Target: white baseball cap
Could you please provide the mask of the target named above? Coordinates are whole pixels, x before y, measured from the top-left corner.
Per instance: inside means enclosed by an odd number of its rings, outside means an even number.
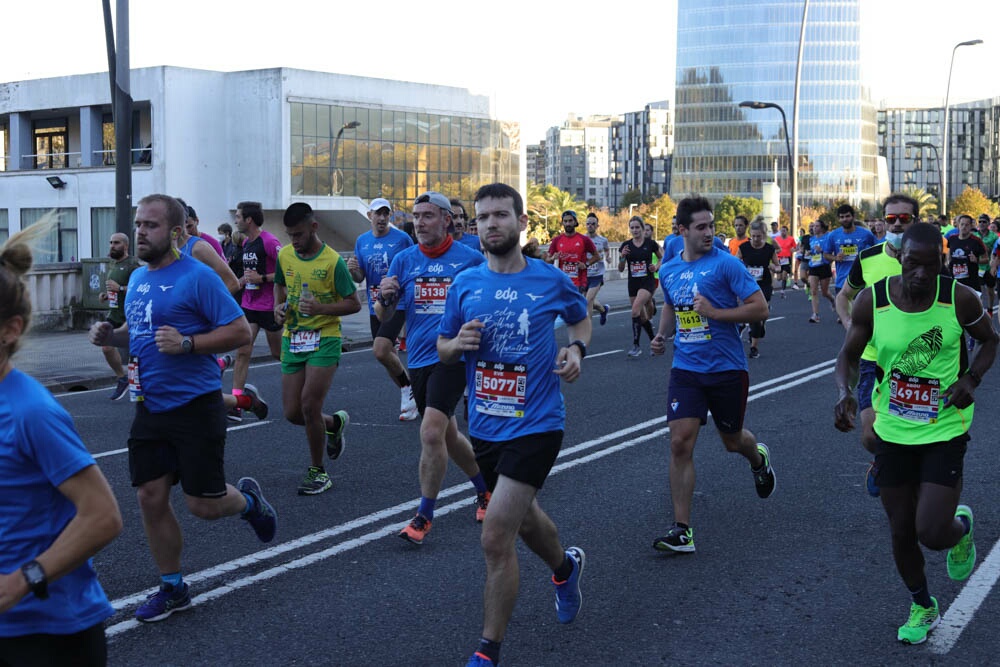
[[[369,212],[378,210],[382,208],[388,208],[391,212],[393,209],[391,203],[387,199],[383,198],[376,198],[371,201],[368,207]]]

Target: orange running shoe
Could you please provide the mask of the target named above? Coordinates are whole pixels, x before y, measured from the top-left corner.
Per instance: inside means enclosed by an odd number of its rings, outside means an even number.
[[[487,491],[482,493],[477,493],[477,496],[475,500],[475,515],[477,523],[481,523],[484,521],[488,505],[491,498],[491,493]]]
[[[431,528],[431,521],[427,519],[422,515],[418,513],[407,526],[403,528],[399,535],[402,539],[406,540],[416,545],[421,545],[425,537]]]

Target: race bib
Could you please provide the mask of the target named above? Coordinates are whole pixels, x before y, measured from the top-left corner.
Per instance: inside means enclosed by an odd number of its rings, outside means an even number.
[[[933,424],[937,422],[940,390],[940,380],[932,378],[902,376],[898,371],[893,370],[891,374],[889,400],[889,414],[911,421],[922,423]]]
[[[646,261],[635,261],[630,263],[630,277],[637,278],[646,277],[648,274]]]
[[[369,287],[369,299],[371,304],[376,303],[380,292],[378,285],[373,285]]]
[[[810,256],[810,266],[817,266],[821,264],[823,258],[821,253],[815,253]]]
[[[970,277],[969,276],[969,268],[967,264],[962,263],[960,264],[952,264],[952,274],[954,278],[958,280]]]
[[[561,268],[565,273],[571,277],[576,277],[579,272],[579,262],[573,261],[561,261]]]
[[[708,320],[700,314],[693,310],[693,306],[689,305],[685,306],[678,306],[675,311],[677,340],[690,343],[701,342],[711,340],[711,334]]]
[[[417,314],[443,314],[448,290],[452,281],[451,277],[419,277],[415,280],[414,291],[414,306]]]
[[[764,276],[764,267],[754,266],[748,266],[747,268],[751,276],[758,282],[762,280]]]
[[[131,354],[127,369],[127,375],[130,399],[131,402],[140,402],[144,400],[144,395],[141,385],[139,369],[139,361],[137,356]]]
[[[857,245],[851,244],[853,245],[845,245],[841,246],[841,253],[846,257],[844,258],[852,261],[856,257],[858,253],[858,249]]]
[[[523,418],[525,413],[525,400],[527,376],[527,365],[498,362],[491,362],[480,360],[476,365],[474,388],[477,413],[502,417]]]
[[[291,332],[289,351],[293,353],[306,353],[318,350],[320,341],[320,330],[296,330]]]
[[[119,291],[108,291],[108,298],[109,308],[113,309],[117,308],[119,304]]]

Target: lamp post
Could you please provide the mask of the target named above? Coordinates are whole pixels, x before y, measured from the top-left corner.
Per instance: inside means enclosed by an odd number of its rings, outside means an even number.
[[[337,162],[340,140],[345,130],[350,129],[355,129],[361,126],[361,122],[355,120],[344,124],[339,130],[336,136],[332,153],[331,164],[332,169],[331,176],[331,195],[335,195],[340,193],[343,188],[340,187],[337,170]]]
[[[788,129],[786,114],[782,107],[776,103],[755,101],[744,101],[739,104],[739,107],[754,109],[764,109],[771,108],[776,109],[781,113],[785,136],[786,149],[788,160],[788,172],[791,201],[791,209],[790,213],[792,222],[792,231],[793,237],[797,232],[798,225],[797,204],[795,200],[797,198],[796,165],[794,164]]]
[[[971,46],[982,44],[984,40],[978,39],[958,43],[953,48],[949,70],[944,110],[943,140],[941,176],[942,181],[941,186],[941,208],[942,214],[947,214],[947,169],[948,165],[949,131],[949,108],[950,86],[955,53],[959,47],[966,46]]]
[[[926,142],[907,142],[905,146],[922,149],[927,148],[933,150],[938,167],[939,174],[939,178],[942,177],[941,171],[942,167],[941,158],[936,145]],[[939,196],[941,193],[941,184],[939,184]]]

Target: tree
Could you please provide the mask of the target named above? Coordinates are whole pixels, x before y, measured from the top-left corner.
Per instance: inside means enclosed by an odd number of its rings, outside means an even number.
[[[750,221],[762,213],[763,207],[763,202],[755,198],[742,198],[727,194],[714,208],[714,216],[716,232],[731,238],[735,233],[733,222],[737,215],[743,215]]]
[[[548,243],[550,239],[561,231],[561,212],[568,210],[575,211],[582,225],[588,209],[586,205],[578,200],[574,196],[551,185],[539,186],[535,184],[529,184],[526,205],[526,212],[529,218],[529,222],[527,235],[536,239],[543,244]]]
[[[636,187],[625,192],[622,197],[620,204],[620,208],[627,209],[633,204],[638,205],[643,204],[641,191]]]
[[[995,203],[989,200],[979,189],[966,186],[962,192],[949,203],[948,212],[953,217],[960,215],[969,215],[976,219],[980,214],[985,213],[989,214],[992,218],[1000,214],[1000,207]]]
[[[938,213],[938,199],[923,189],[915,186],[912,186],[902,189],[901,194],[909,196],[915,199],[918,203],[918,215],[920,219],[925,219]]]

